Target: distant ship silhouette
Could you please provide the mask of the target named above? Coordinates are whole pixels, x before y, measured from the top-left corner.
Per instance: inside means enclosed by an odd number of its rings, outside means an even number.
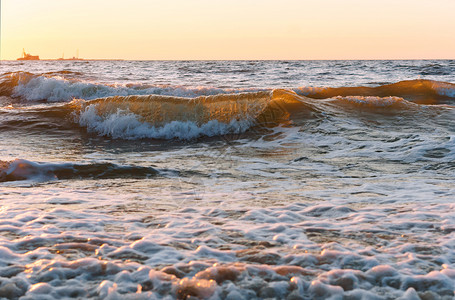
[[[16,59],[19,60],[40,60],[39,56],[37,54],[36,56],[34,55],[29,54],[25,52],[25,49],[23,49],[22,57]]]

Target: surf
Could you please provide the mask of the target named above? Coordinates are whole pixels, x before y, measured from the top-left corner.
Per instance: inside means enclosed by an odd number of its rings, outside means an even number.
[[[424,107],[433,112],[442,106],[453,107],[455,96],[455,84],[445,82],[422,79],[404,81],[372,87],[362,86],[346,87],[308,87],[277,89],[272,88],[256,89],[143,85],[130,83],[126,85],[91,82],[80,72],[62,71],[37,74],[19,71],[3,74],[0,79],[0,95],[3,96],[0,109],[0,128],[6,132],[12,130],[25,130],[57,133],[78,128],[89,133],[115,139],[164,139],[191,140],[203,137],[215,137],[233,134],[238,135],[248,131],[262,133],[261,129],[304,124],[307,120],[316,118],[323,119],[330,115],[342,118],[351,118],[360,114],[392,115],[397,114],[412,114]]]
[[[78,72],[64,71],[40,73],[36,74],[28,72],[20,71],[5,73],[0,77],[0,96],[10,97],[18,101],[34,102],[38,101],[51,102],[69,102],[75,99],[89,100],[117,96],[146,95],[161,95],[175,97],[193,98],[201,96],[242,93],[269,92],[281,87],[272,86],[264,88],[248,88],[197,86],[167,85],[132,83],[125,84],[93,82],[88,76]],[[301,96],[317,99],[326,99],[341,96],[364,96],[387,97],[400,97],[412,102],[429,105],[438,104],[452,104],[455,98],[455,84],[447,82],[424,79],[413,79],[375,86],[340,86],[336,87],[326,86],[303,86],[294,88],[288,87],[284,88],[295,92]]]

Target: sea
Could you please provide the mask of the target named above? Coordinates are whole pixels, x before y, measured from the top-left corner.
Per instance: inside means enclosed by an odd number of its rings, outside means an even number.
[[[0,67],[0,299],[359,299],[454,299],[455,281],[455,60],[241,61],[1,61]]]

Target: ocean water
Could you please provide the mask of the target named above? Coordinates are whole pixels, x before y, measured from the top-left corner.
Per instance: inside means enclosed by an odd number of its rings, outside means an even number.
[[[0,62],[0,298],[15,299],[416,299],[454,299],[455,284],[455,61],[59,61]]]

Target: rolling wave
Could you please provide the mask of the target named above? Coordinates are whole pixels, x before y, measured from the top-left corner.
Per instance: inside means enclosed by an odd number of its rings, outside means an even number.
[[[150,167],[126,166],[120,166],[115,164],[109,163],[77,164],[69,163],[42,163],[34,162],[22,159],[17,159],[12,161],[0,161],[0,182],[25,180],[44,181],[56,179],[102,179],[125,178],[147,178],[158,174],[158,171]]]
[[[341,96],[364,96],[387,97],[394,96],[404,98],[410,101],[422,104],[435,104],[448,103],[452,102],[455,97],[455,84],[430,80],[419,79],[413,80],[401,81],[396,83],[374,87],[366,87],[362,86],[358,87],[317,87],[313,88],[309,87],[304,87],[295,89],[296,93],[309,97],[319,99],[323,99]]]
[[[150,95],[145,96],[109,97],[90,101],[76,100],[69,104],[78,114],[77,120],[81,126],[86,126],[88,130],[99,134],[116,138],[135,139],[140,138],[177,139],[191,139],[203,136],[213,136],[242,133],[254,125],[269,126],[274,126],[289,119],[289,112],[287,107],[293,104],[300,104],[295,93],[290,92],[291,96],[285,97],[286,93],[277,91],[265,92],[214,95],[216,96],[202,96],[190,99],[177,97]]]

